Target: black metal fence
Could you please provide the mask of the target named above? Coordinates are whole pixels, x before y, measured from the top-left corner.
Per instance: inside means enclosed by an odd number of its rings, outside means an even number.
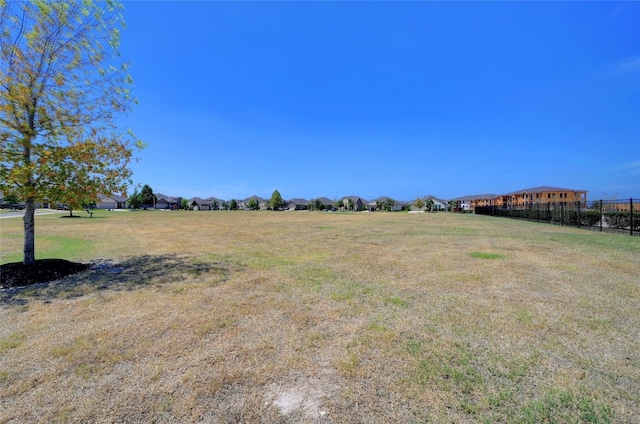
[[[532,203],[525,205],[484,206],[475,208],[475,213],[478,214],[526,220],[595,230],[603,232],[612,232],[640,236],[640,199],[629,199],[624,201],[616,200],[602,200],[587,202]]]

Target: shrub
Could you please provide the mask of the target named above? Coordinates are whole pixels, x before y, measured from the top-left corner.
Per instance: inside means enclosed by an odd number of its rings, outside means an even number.
[[[565,224],[573,226],[596,226],[599,224],[601,217],[600,213],[595,211],[567,211],[565,218]]]
[[[628,212],[617,212],[613,213],[608,213],[604,214],[605,221],[610,228],[617,229],[630,229],[631,225],[631,214]],[[633,230],[636,231],[640,230],[640,213],[633,213]]]

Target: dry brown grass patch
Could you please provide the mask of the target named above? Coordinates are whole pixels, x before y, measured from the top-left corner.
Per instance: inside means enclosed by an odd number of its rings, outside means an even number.
[[[92,221],[38,217],[38,235],[90,242],[90,250],[67,250],[69,260],[99,263],[90,270],[47,285],[0,292],[0,421],[14,422],[354,422],[540,422],[551,417],[560,422],[632,422],[640,413],[637,400],[640,395],[640,294],[639,239],[500,219],[448,214],[393,214],[159,212],[119,213],[98,212]],[[1,258],[17,255],[20,225],[3,220]]]

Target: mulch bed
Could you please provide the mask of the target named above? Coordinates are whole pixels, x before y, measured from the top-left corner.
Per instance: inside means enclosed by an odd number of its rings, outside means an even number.
[[[87,264],[77,263],[61,259],[41,259],[30,265],[25,265],[21,262],[0,265],[0,288],[7,288],[24,286],[56,280],[72,274],[87,270],[91,266]]]

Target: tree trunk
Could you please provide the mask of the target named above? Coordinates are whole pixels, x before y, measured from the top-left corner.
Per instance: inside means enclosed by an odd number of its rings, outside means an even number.
[[[26,266],[35,263],[35,199],[32,197],[28,197],[26,201],[25,211],[23,220],[24,222],[24,257],[23,262]]]

